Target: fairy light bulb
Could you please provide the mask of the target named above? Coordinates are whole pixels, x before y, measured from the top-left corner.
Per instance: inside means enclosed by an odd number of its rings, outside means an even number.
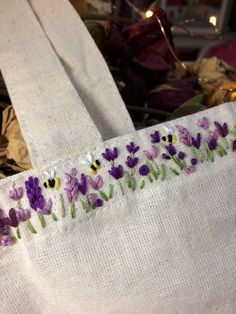
[[[149,11],[146,11],[145,16],[147,18],[149,18],[153,16],[153,12],[151,10],[147,10]]]
[[[209,23],[213,25],[215,28],[217,24],[217,17],[215,16],[210,16],[209,21]]]

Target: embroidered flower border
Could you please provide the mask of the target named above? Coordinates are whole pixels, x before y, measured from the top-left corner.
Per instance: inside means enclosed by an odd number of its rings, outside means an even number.
[[[109,202],[116,194],[124,196],[128,191],[132,192],[144,189],[147,183],[161,182],[165,180],[168,172],[175,177],[184,174],[189,175],[194,172],[205,162],[214,162],[217,155],[221,158],[227,156],[230,151],[236,152],[236,124],[230,129],[226,121],[222,124],[216,120],[210,127],[209,120],[205,117],[196,121],[199,129],[198,134],[193,134],[186,128],[180,125],[176,125],[175,130],[171,128],[165,128],[165,135],[156,130],[150,134],[150,146],[142,150],[138,144],[131,142],[126,145],[126,159],[124,163],[119,162],[119,147],[106,148],[96,160],[89,154],[86,161],[80,161],[88,166],[88,173],[81,173],[78,179],[78,172],[74,167],[66,173],[62,186],[63,192],[59,191],[61,179],[56,176],[54,171],[46,172],[46,180],[40,183],[39,178],[30,176],[25,182],[23,187],[13,187],[8,194],[9,198],[15,202],[15,206],[6,211],[0,208],[0,246],[8,246],[14,244],[21,236],[20,228],[24,225],[31,234],[36,234],[37,230],[31,221],[32,213],[36,213],[42,228],[46,227],[46,221],[45,216],[50,216],[55,223],[59,219],[53,211],[53,203],[51,198],[45,199],[42,186],[47,189],[55,189],[59,195],[64,208],[65,198],[68,203],[68,210],[73,220],[76,216],[80,206],[87,214]],[[109,165],[108,173],[112,180],[108,184],[99,173],[101,165],[100,158]],[[23,207],[21,201],[24,196],[28,199],[28,207]],[[182,150],[177,149],[177,142],[181,144]],[[62,213],[62,218],[67,213]]]

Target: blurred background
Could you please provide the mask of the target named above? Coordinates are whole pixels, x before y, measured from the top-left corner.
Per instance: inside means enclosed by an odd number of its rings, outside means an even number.
[[[207,109],[236,99],[236,18],[236,1],[226,0],[161,0],[157,1],[143,0],[69,0],[81,17],[107,63],[117,86],[137,129],[139,129]],[[31,167],[28,152],[3,79],[0,72],[0,124],[1,128],[0,145],[0,179]]]

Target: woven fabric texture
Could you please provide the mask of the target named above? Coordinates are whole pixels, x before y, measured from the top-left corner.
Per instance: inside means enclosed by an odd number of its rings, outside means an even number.
[[[81,98],[104,140],[125,134],[134,131],[134,127],[126,108],[117,89],[107,66],[103,58],[79,16],[67,0],[28,0],[44,31],[59,58],[67,74]]]
[[[214,162],[205,162],[199,165],[196,171],[190,175],[183,173],[179,176],[168,174],[164,181],[147,182],[144,189],[131,192],[125,189],[124,196],[116,188],[112,200],[87,215],[77,203],[76,219],[72,219],[67,211],[68,204],[65,199],[66,216],[61,218],[62,207],[58,193],[63,193],[65,172],[75,167],[80,175],[88,169],[78,161],[86,156],[70,156],[61,162],[48,165],[46,169],[54,168],[61,181],[61,191],[44,190],[45,197],[52,197],[55,212],[60,219],[56,222],[52,221],[51,217],[47,217],[47,227],[43,230],[38,224],[36,215],[31,218],[39,233],[32,236],[22,226],[22,238],[14,246],[0,249],[0,279],[1,283],[0,298],[0,313],[8,314],[17,313],[75,313],[104,314],[108,313],[147,314],[156,313],[171,314],[177,313],[186,314],[217,313],[232,314],[236,312],[236,270],[235,266],[236,254],[236,192],[235,187],[236,183],[235,152],[231,151],[223,158],[216,155]],[[195,121],[205,116],[212,122],[216,121],[225,122],[232,127],[236,124],[236,110],[235,103],[222,105],[210,110],[169,122],[169,126],[181,125],[195,134],[199,131]],[[150,146],[150,134],[155,130],[163,131],[163,124],[98,144],[93,153],[98,159],[105,148],[119,147],[119,161],[122,165],[127,155],[126,146],[131,140],[147,150]],[[45,169],[39,168],[0,182],[0,208],[6,209],[14,205],[6,196],[14,181],[17,187],[22,185],[29,175],[36,176],[43,182]],[[106,182],[117,184],[107,173],[109,166],[103,163],[100,173]],[[182,149],[182,144],[177,140],[176,147]],[[23,207],[27,206],[27,199],[23,199]],[[141,149],[136,155],[141,159]]]

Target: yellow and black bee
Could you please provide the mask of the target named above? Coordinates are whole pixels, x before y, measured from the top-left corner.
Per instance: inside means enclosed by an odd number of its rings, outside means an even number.
[[[49,172],[50,171],[45,171],[45,175],[47,176],[47,180],[43,184],[45,188],[54,188],[59,189],[60,185],[60,179],[56,177],[55,176],[55,172],[56,171],[52,170]]]
[[[167,135],[162,137],[162,140],[167,143],[175,144],[177,139],[176,140],[176,136],[174,134],[174,128],[170,127],[163,126],[163,127],[165,130],[167,134]]]
[[[98,160],[94,160],[93,156],[92,154],[88,154],[86,160],[81,160],[81,163],[88,166],[89,168],[88,170],[90,174],[95,175],[97,174],[97,172],[101,167],[100,161]]]

